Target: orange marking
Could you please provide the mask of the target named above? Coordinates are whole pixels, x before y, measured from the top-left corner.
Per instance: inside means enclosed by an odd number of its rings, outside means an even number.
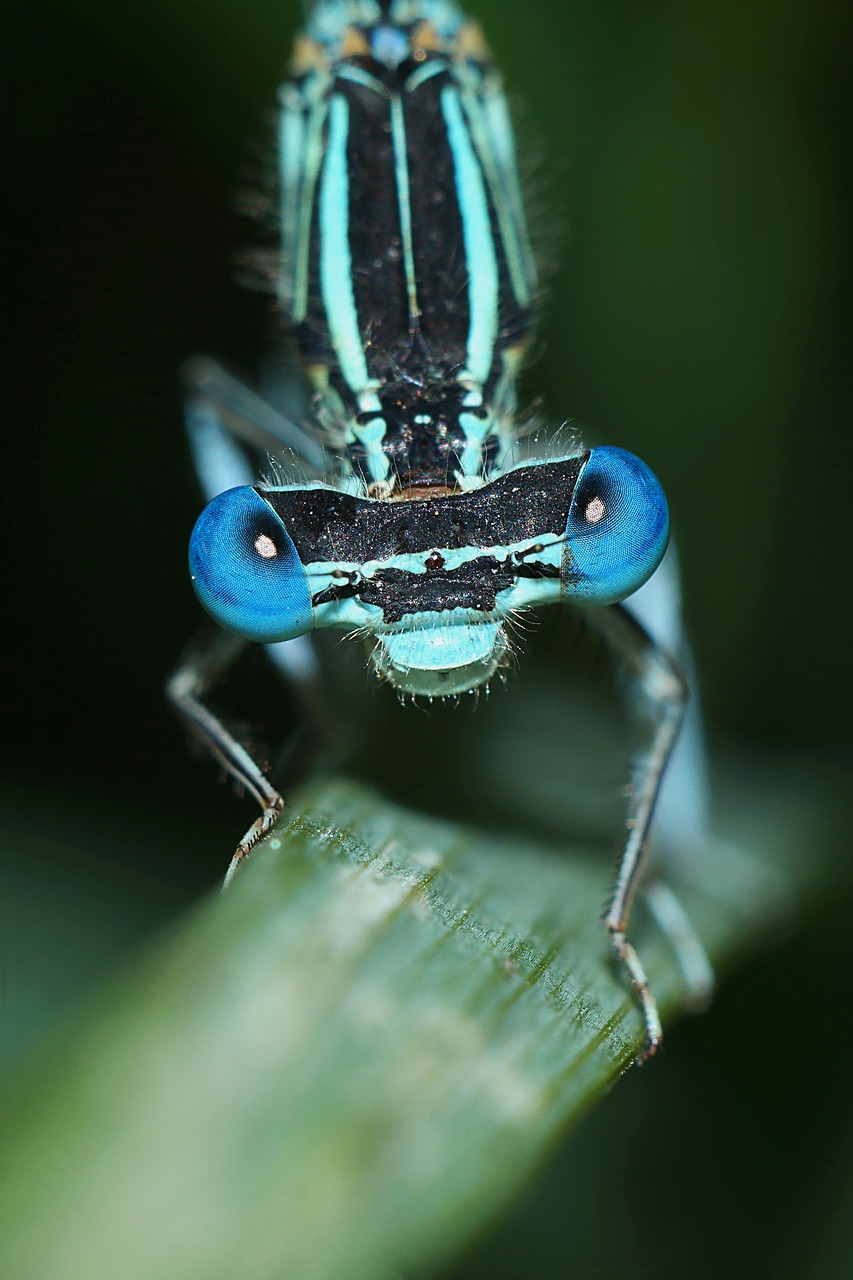
[[[452,496],[464,491],[457,488],[439,484],[433,485],[415,485],[391,495],[391,500],[399,502],[426,501],[436,498]]]
[[[355,27],[351,26],[347,28],[342,44],[340,55],[343,59],[359,56],[370,55],[370,46],[363,34]]]
[[[321,45],[303,33],[295,39],[289,67],[289,74],[297,78],[329,65]]]
[[[429,52],[439,53],[448,51],[446,45],[441,42],[434,25],[424,19],[415,29],[411,37],[411,42],[415,57],[419,60],[423,60],[423,54]]]
[[[489,62],[491,55],[480,25],[474,21],[467,21],[458,31],[453,44],[453,56],[460,60],[469,58],[479,62]]]
[[[520,367],[530,348],[531,343],[529,337],[524,337],[512,346],[505,349],[502,355],[502,360],[505,368],[515,371]]]

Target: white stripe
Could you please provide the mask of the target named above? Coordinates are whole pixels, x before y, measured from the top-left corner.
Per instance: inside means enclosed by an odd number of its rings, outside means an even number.
[[[495,206],[512,287],[519,305],[526,308],[530,305],[530,293],[522,256],[524,251],[521,237],[525,235],[523,217],[515,203],[513,188],[514,173],[512,167],[507,168],[505,150],[497,151],[494,147],[494,142],[505,143],[506,139],[496,139],[490,132],[491,119],[485,115],[481,103],[474,94],[467,94],[463,100],[472,133]]]
[[[530,295],[535,290],[537,279],[536,265],[529,238],[518,171],[514,132],[504,93],[494,93],[485,96],[482,103],[485,121],[511,208],[515,232],[516,245],[522,254],[527,285]]]
[[[342,63],[336,66],[335,71],[336,78],[361,85],[389,100],[392,95],[383,83],[377,78],[361,68]]]
[[[468,275],[469,325],[466,374],[477,383],[483,384],[490,374],[497,331],[498,297],[498,270],[482,173],[469,137],[456,90],[449,86],[442,90],[441,100],[453,159],[463,227],[463,234]]]
[[[298,197],[301,207],[294,255],[292,317],[294,323],[304,320],[307,310],[308,282],[308,268],[310,248],[310,237],[316,180],[323,154],[322,141],[322,131],[326,116],[326,103],[321,99],[312,109],[308,121],[304,146],[305,165],[302,175],[302,186]]]
[[[346,151],[349,121],[349,107],[342,95],[333,95],[330,100],[328,136],[320,186],[320,284],[330,335],[344,379],[356,396],[366,390],[368,374],[358,321],[352,281],[352,269],[349,239],[349,189]]]
[[[413,247],[409,176],[408,171],[405,122],[402,103],[399,98],[394,98],[390,105],[392,137],[395,160],[395,175],[397,190],[409,312],[411,320],[416,320],[419,314]]]

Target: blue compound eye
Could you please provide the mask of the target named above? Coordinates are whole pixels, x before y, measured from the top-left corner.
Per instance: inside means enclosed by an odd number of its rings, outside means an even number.
[[[207,612],[223,627],[249,640],[267,643],[293,638],[311,629],[313,620],[311,596],[306,573],[283,522],[251,486],[229,489],[212,500],[200,515],[191,536],[188,562],[196,594]]]
[[[562,571],[563,588],[568,596],[590,604],[610,604],[628,597],[649,578],[660,562],[666,549],[669,533],[668,509],[662,489],[654,474],[636,457],[618,448],[602,447],[592,450],[575,488],[566,529],[566,549]]]

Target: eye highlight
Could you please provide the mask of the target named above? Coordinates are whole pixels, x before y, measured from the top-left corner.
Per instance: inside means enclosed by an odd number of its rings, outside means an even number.
[[[592,450],[576,485],[568,518],[562,570],[563,589],[566,595],[581,602],[604,605],[622,600],[638,589],[652,574],[662,559],[669,538],[669,519],[666,501],[660,484],[649,468],[632,454],[614,447],[600,447]]]
[[[606,513],[606,508],[603,499],[597,495],[587,505],[584,512],[585,521],[589,524],[596,524],[603,518]]]
[[[264,559],[271,559],[277,556],[278,552],[274,542],[266,533],[260,533],[254,543],[254,547],[257,553]]]
[[[197,596],[208,613],[223,627],[250,640],[268,644],[303,634],[313,626],[313,611],[307,575],[282,520],[252,487],[238,487],[218,495],[202,512],[191,535],[189,554],[190,573]]]

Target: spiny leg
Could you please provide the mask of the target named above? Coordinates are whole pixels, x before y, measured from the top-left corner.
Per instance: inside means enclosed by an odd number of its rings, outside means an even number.
[[[234,664],[247,642],[223,632],[206,634],[204,641],[191,646],[166,686],[167,697],[191,735],[207,749],[224,769],[254,796],[263,811],[240,841],[229,865],[223,887],[227,887],[241,862],[274,826],[284,807],[284,799],[268,779],[258,763],[203,701],[204,694]]]
[[[662,563],[649,580],[625,602],[625,608],[645,629],[657,644],[676,657],[688,681],[690,698],[675,748],[669,761],[655,809],[655,854],[662,864],[688,877],[702,864],[710,833],[709,771],[702,719],[701,700],[698,695],[690,647],[684,631],[679,567],[675,542],[671,540]]]
[[[636,1060],[639,1064],[656,1052],[662,1042],[662,1029],[658,1010],[640,959],[627,937],[632,906],[647,858],[653,812],[667,765],[676,743],[688,700],[688,687],[684,675],[673,659],[655,643],[639,622],[623,606],[615,605],[594,615],[594,623],[638,682],[638,687],[654,716],[655,726],[650,748],[636,767],[628,820],[628,834],[617,869],[615,886],[604,920],[614,953],[627,970],[640,1003],[646,1030],[646,1047]]]
[[[670,886],[661,880],[656,880],[644,888],[643,897],[658,926],[671,945],[679,966],[686,989],[688,1011],[698,1013],[704,1010],[710,1002],[715,988],[715,975],[706,951],[682,905]]]
[[[311,741],[316,744],[325,744],[332,738],[332,728],[327,700],[324,695],[320,665],[311,640],[308,635],[264,646],[268,658],[287,686],[297,706],[301,721]]]
[[[245,451],[246,446],[260,454],[281,455],[284,450],[291,455],[302,475],[322,477],[328,469],[328,460],[319,441],[268,403],[264,398],[241,382],[210,357],[200,356],[187,362],[182,370],[185,386],[185,420],[195,466],[205,497],[209,500],[227,488],[256,481]]]
[[[243,640],[222,632],[211,632],[189,648],[167,684],[166,695],[192,736],[210,752],[224,770],[255,796],[263,812],[240,841],[224,880],[227,886],[240,862],[274,824],[284,805],[283,799],[266,777],[262,768],[203,701],[204,694],[226,673],[246,646]],[[225,489],[254,483],[254,469],[244,446],[248,444],[260,449],[269,447],[263,424],[257,423],[251,411],[257,398],[210,358],[200,357],[186,363],[183,371],[186,388],[185,420],[195,468],[204,496],[209,500]],[[226,403],[229,390],[238,399],[239,409],[228,414]]]
[[[184,366],[186,427],[201,488],[208,501],[227,488],[253,484],[256,475],[246,446],[259,452],[289,449],[303,469],[322,473],[324,454],[318,442],[210,358],[199,356]],[[246,645],[242,639],[218,631],[191,647],[167,684],[167,696],[191,734],[207,748],[224,769],[255,797],[263,812],[242,839],[232,859],[225,882],[229,883],[241,861],[273,826],[285,803],[255,759],[204,702],[204,695],[235,662]],[[307,637],[267,646],[268,655],[286,680],[309,723],[322,726],[322,706],[318,691],[316,659]]]
[[[690,687],[690,699],[675,747],[670,757],[655,807],[654,826],[655,857],[658,875],[677,869],[681,878],[695,879],[709,842],[709,780],[700,701],[698,697],[690,647],[684,632],[679,567],[675,543],[671,540],[663,561],[649,580],[625,602],[625,608],[648,632],[656,643],[677,657]],[[672,947],[684,981],[689,1010],[699,1012],[709,1004],[716,980],[705,949],[670,885],[657,878],[644,887],[643,896],[656,923]]]

